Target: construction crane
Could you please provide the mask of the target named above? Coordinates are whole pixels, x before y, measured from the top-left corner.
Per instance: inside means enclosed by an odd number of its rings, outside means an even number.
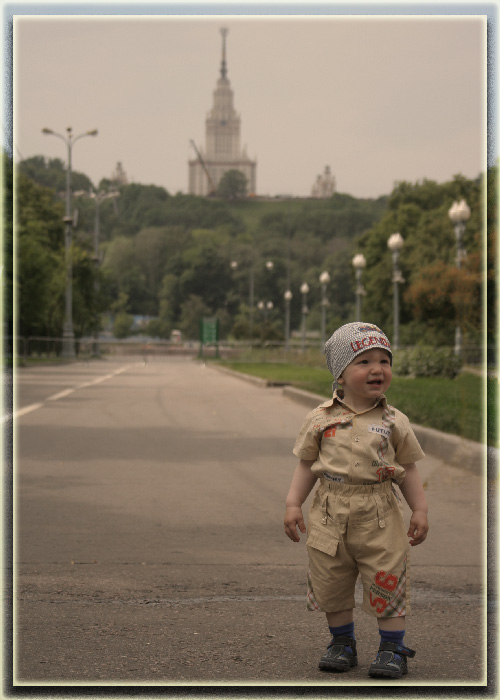
[[[216,188],[212,178],[206,165],[196,145],[193,140],[189,140],[194,149],[198,157],[199,161],[203,168],[207,176],[208,181],[209,185],[209,189],[208,196],[214,196],[216,192]]]

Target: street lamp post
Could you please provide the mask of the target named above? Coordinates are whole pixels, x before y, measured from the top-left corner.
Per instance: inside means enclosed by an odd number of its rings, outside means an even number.
[[[75,142],[81,138],[88,136],[96,136],[98,132],[97,129],[91,130],[77,136],[73,138],[72,127],[67,127],[67,137],[48,128],[42,129],[42,133],[48,135],[53,135],[63,140],[67,147],[66,193],[66,204],[65,215],[63,219],[65,226],[65,248],[66,270],[65,313],[65,318],[63,328],[63,338],[62,357],[67,358],[75,358],[74,337],[72,315],[72,267],[71,248],[73,219],[71,211],[71,189],[72,149]]]
[[[356,316],[355,320],[359,322],[361,319],[361,297],[366,293],[362,285],[361,279],[362,277],[362,272],[366,265],[365,257],[361,254],[358,254],[353,257],[352,263],[355,269],[356,279]]]
[[[393,344],[394,351],[398,349],[399,345],[399,290],[398,285],[404,282],[404,280],[399,269],[399,254],[404,244],[404,240],[400,233],[393,233],[388,240],[388,246],[392,253],[393,267],[393,275],[392,279],[393,283],[393,309],[394,321]]]
[[[459,202],[454,202],[449,211],[448,214],[454,226],[456,241],[456,266],[459,270],[461,267],[462,260],[466,255],[466,251],[463,242],[463,235],[465,231],[465,224],[470,216],[470,209],[464,199]],[[460,356],[462,349],[462,337],[460,325],[457,320],[455,331],[455,343],[454,352],[456,356]]]
[[[250,262],[249,279],[249,324],[250,342],[252,341],[253,335],[254,307],[254,290],[255,286],[254,279],[254,259],[253,254]],[[274,270],[274,265],[273,261],[269,260],[265,263],[266,268],[270,271]],[[240,264],[234,259],[230,264],[232,270],[237,270]]]
[[[288,353],[290,344],[290,303],[293,297],[291,290],[287,289],[284,294],[285,308],[285,351]]]
[[[327,298],[326,293],[327,286],[330,281],[330,276],[327,271],[323,271],[319,276],[319,280],[321,284],[322,293],[321,304],[321,347],[324,347],[325,343],[326,325],[326,308],[329,302]]]
[[[309,287],[307,283],[303,283],[300,288],[303,300],[302,309],[302,352],[306,351],[305,350],[306,332],[306,321],[308,312],[307,301],[307,295],[309,291]]]

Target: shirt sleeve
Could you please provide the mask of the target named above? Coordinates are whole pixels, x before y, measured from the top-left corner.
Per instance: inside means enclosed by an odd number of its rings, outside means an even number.
[[[425,457],[425,455],[415,435],[408,418],[403,414],[399,412],[400,424],[396,432],[394,444],[395,454],[396,459],[399,464],[406,464],[418,461]]]
[[[316,428],[314,428],[314,410],[313,412],[308,413],[298,434],[292,453],[300,459],[309,460],[316,460],[318,457],[320,449],[321,437],[321,432]]]

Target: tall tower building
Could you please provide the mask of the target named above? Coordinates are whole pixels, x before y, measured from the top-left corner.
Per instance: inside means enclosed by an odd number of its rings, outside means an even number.
[[[224,173],[230,170],[238,170],[244,174],[248,183],[248,194],[256,194],[256,161],[250,160],[245,149],[241,150],[240,145],[240,117],[235,110],[233,104],[233,93],[227,75],[226,50],[226,38],[229,30],[221,27],[222,43],[222,55],[220,75],[213,93],[213,107],[208,113],[205,121],[206,129],[205,149],[197,149],[193,142],[198,157],[189,161],[189,193],[202,196],[207,195],[216,190]]]

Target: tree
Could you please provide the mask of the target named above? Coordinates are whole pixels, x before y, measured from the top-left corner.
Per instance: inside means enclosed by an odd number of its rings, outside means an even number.
[[[34,156],[20,162],[18,167],[19,171],[42,186],[52,189],[57,193],[65,194],[66,188],[66,166],[60,158],[48,159],[42,156]],[[92,182],[85,174],[72,170],[71,177],[71,186],[73,191],[80,190],[89,191],[92,187]]]
[[[134,318],[123,310],[119,311],[115,318],[113,325],[113,333],[116,339],[122,339],[130,336]]]
[[[466,195],[472,214],[467,224],[464,239],[465,248],[472,260],[480,248],[481,214],[480,183],[456,176],[453,181],[442,185],[426,180],[417,184],[398,183],[389,199],[389,207],[382,219],[359,239],[356,252],[363,252],[367,263],[363,275],[363,285],[366,291],[363,301],[363,315],[365,319],[389,329],[393,323],[393,300],[392,265],[387,243],[389,236],[395,232],[400,232],[404,240],[404,246],[400,254],[399,265],[405,282],[400,287],[400,312],[401,338],[403,343],[414,343],[420,340],[430,343],[453,345],[457,313],[461,314],[462,326],[471,329],[477,325],[470,299],[475,295],[471,279],[467,280],[467,303],[459,290],[454,265],[456,250],[454,230],[447,213],[454,199]],[[461,273],[465,283],[465,268]]]
[[[209,231],[202,229],[192,231],[192,244],[182,255],[183,271],[179,278],[180,297],[186,299],[193,295],[203,298],[209,308],[215,310],[221,308],[225,305],[227,294],[231,286],[231,270],[227,247],[227,236],[221,231]]]
[[[194,340],[199,338],[199,322],[203,317],[212,316],[212,310],[205,302],[202,297],[195,295],[191,295],[181,306],[181,313],[179,326],[185,338]]]
[[[225,172],[218,185],[217,194],[224,199],[232,201],[242,199],[247,196],[248,181],[243,173],[234,169]]]
[[[63,217],[64,211],[62,203],[55,203],[52,190],[40,186],[19,172],[17,176],[17,226],[16,230],[17,248],[18,322],[20,335],[25,336],[34,335],[61,336],[64,312],[65,267]]]

